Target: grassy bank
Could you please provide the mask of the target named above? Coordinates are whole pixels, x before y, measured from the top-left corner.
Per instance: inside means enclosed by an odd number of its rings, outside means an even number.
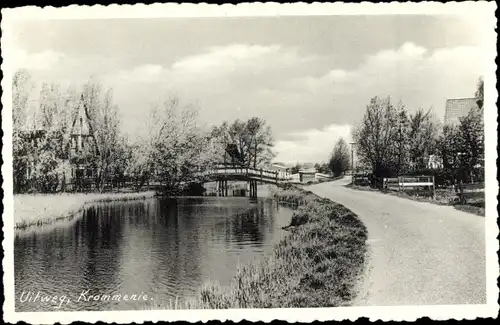
[[[261,261],[246,265],[240,268],[230,286],[224,287],[215,282],[210,282],[203,286],[196,307],[213,309],[240,308],[328,307],[348,305],[356,293],[356,284],[364,266],[364,260],[366,249],[367,230],[359,219],[348,209],[327,199],[322,199],[310,192],[297,189],[289,189],[275,194],[279,201],[298,205],[287,228],[289,233],[275,248],[272,255]]]
[[[32,226],[38,226],[50,224],[63,219],[70,219],[77,213],[83,209],[87,204],[119,200],[123,201],[128,200],[135,200],[148,198],[154,196],[155,192],[150,191],[148,192],[126,193],[91,193],[87,194],[77,193],[51,194],[30,194],[14,195],[14,224],[16,229],[23,229]]]
[[[485,212],[484,201],[477,204],[460,204],[456,202],[457,199],[456,192],[445,189],[436,189],[434,198],[426,196],[413,195],[403,192],[386,190],[382,190],[376,189],[366,186],[361,186],[349,184],[346,187],[358,190],[369,191],[373,191],[408,199],[421,202],[425,202],[434,204],[441,205],[453,206],[455,209],[474,214],[481,216],[485,216]]]

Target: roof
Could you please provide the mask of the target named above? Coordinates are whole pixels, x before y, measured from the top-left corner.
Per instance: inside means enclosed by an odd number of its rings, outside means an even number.
[[[473,108],[479,110],[476,98],[458,98],[456,99],[447,99],[446,103],[445,118],[444,117],[445,124],[455,124],[459,123],[461,117],[466,117]]]
[[[300,168],[299,173],[308,174],[314,174],[318,171],[314,168],[309,168],[311,169],[301,169]]]
[[[301,164],[301,169],[307,170],[310,169],[315,169],[314,165],[316,164],[312,163],[308,162],[309,163],[305,163]]]

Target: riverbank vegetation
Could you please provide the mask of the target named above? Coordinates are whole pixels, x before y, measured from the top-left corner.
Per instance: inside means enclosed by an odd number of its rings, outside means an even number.
[[[199,303],[195,304],[197,308],[221,309],[232,308],[275,308],[298,307],[331,307],[348,305],[356,294],[356,283],[364,267],[366,248],[367,230],[360,220],[348,209],[327,199],[322,199],[310,192],[295,188],[289,188],[274,194],[278,200],[298,206],[287,229],[289,233],[275,248],[272,255],[259,262],[249,264],[241,267],[231,284],[226,287],[214,282],[207,283],[201,290]]]
[[[23,229],[32,226],[39,226],[51,224],[60,220],[73,218],[78,212],[83,210],[89,204],[112,201],[143,200],[154,196],[155,192],[150,191],[148,192],[126,193],[92,193],[86,194],[80,193],[64,194],[35,194],[37,195],[23,194],[14,196],[14,225],[15,229]]]
[[[15,194],[35,193],[84,192],[110,192],[124,189],[140,191],[152,182],[163,195],[178,195],[184,192],[185,188],[204,181],[203,172],[221,163],[230,163],[234,165],[248,167],[268,163],[273,156],[272,148],[273,142],[271,129],[262,118],[254,117],[241,121],[225,122],[218,126],[205,127],[198,119],[199,107],[182,101],[175,96],[165,96],[159,101],[151,104],[152,108],[137,121],[137,129],[135,133],[128,132],[121,126],[120,109],[113,100],[113,91],[94,78],[79,86],[71,86],[65,89],[61,85],[44,83],[36,85],[28,71],[20,69],[13,75],[13,190]]]

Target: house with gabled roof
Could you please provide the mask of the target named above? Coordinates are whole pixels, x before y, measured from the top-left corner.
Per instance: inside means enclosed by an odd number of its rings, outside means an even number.
[[[95,159],[100,154],[91,117],[82,95],[80,100],[71,115],[71,122],[69,126],[65,123],[59,125],[60,130],[47,130],[39,121],[39,112],[34,111],[32,120],[27,119],[26,128],[18,132],[25,141],[29,141],[33,150],[39,150],[43,140],[49,131],[59,131],[63,136],[57,139],[59,149],[57,156],[61,161],[58,167],[59,180],[58,190],[81,190],[94,184],[98,174]],[[29,161],[25,176],[27,180],[32,179],[32,172],[35,166],[35,161]]]
[[[95,130],[87,106],[82,95],[78,106],[74,113],[69,134],[68,159],[70,169],[69,180],[75,186],[77,190],[93,184],[98,175],[97,168],[95,161],[95,157],[99,156],[100,154],[95,135]]]
[[[450,125],[455,125],[459,123],[461,118],[465,117],[469,114],[471,110],[475,110],[482,115],[483,113],[482,105],[482,101],[475,98],[457,98],[455,99],[447,99],[446,103],[445,116],[444,120],[445,124]]]

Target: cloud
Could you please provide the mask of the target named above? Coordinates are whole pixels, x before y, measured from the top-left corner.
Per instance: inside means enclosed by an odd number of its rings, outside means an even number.
[[[185,54],[172,61],[138,55],[135,61],[141,63],[130,66],[120,61],[120,57],[97,55],[83,57],[67,56],[50,50],[34,53],[19,52],[18,61],[33,69],[49,69],[38,72],[59,81],[66,79],[86,78],[94,73],[106,86],[114,88],[114,100],[122,111],[124,131],[137,129],[137,120],[142,117],[152,102],[156,102],[163,96],[176,95],[186,103],[198,103],[200,108],[200,120],[208,125],[256,116],[264,118],[272,128],[277,144],[278,160],[289,161],[326,160],[339,136],[348,137],[347,127],[360,121],[371,97],[390,95],[396,101],[401,99],[410,110],[434,106],[434,114],[443,119],[446,98],[465,97],[474,95],[477,77],[483,73],[483,51],[480,47],[464,46],[439,48],[431,50],[411,42],[407,42],[396,48],[379,49],[362,57],[357,64],[346,66],[336,60],[335,53],[318,55],[293,46],[236,43],[203,48],[197,53]],[[299,133],[291,134],[292,129]]]
[[[187,56],[176,62],[172,66],[172,70],[187,73],[209,73],[228,72],[234,69],[254,65],[260,62],[263,58],[271,56],[280,51],[280,45],[275,45],[267,46],[243,44],[231,44],[224,46],[217,46],[208,48],[204,53]]]
[[[28,53],[22,50],[18,49],[14,49],[12,52],[13,64],[16,69],[22,68],[33,71],[34,70],[48,70],[52,68],[55,64],[59,62],[63,59],[64,55],[61,53],[51,50],[45,50],[41,52],[32,53]]]
[[[116,74],[112,74],[105,77],[113,79],[111,80],[115,82],[118,78],[121,82],[134,83],[140,82],[147,83],[157,81],[165,73],[165,69],[161,65],[153,64],[143,64],[127,70],[123,70]]]
[[[367,55],[355,68],[347,69],[336,64],[333,59],[327,60],[321,56],[301,54],[297,48],[274,45],[229,44],[225,46],[209,47],[197,54],[185,56],[168,65],[146,63],[108,76],[108,85],[115,89],[115,99],[121,107],[133,106],[132,111],[141,111],[159,97],[173,93],[187,102],[198,102],[201,110],[200,118],[209,125],[252,116],[263,117],[272,126],[276,139],[281,140],[291,130],[322,130],[329,125],[354,125],[362,118],[366,105],[373,96],[390,96],[396,101],[402,100],[409,110],[434,107],[434,113],[441,119],[444,115],[445,102],[447,98],[473,96],[477,76],[481,73],[481,49],[474,47],[457,47],[429,50],[408,41],[398,48],[381,50]],[[302,151],[325,160],[324,155],[301,144]],[[303,141],[299,143],[278,142],[283,153],[285,147],[300,145]],[[284,159],[306,159],[300,153]],[[138,113],[130,114],[132,122]],[[328,142],[329,149],[333,143]]]
[[[287,163],[306,162],[318,162],[327,161],[333,149],[336,142],[341,138],[348,142],[350,138],[351,125],[342,125],[332,124],[320,129],[313,129],[297,132],[289,133],[288,137],[293,139],[276,141],[275,150],[277,154],[275,160]]]
[[[302,95],[303,101],[313,97],[317,107],[326,107],[330,105],[341,110],[349,108],[349,120],[354,121],[361,119],[366,104],[370,98],[377,95],[382,96],[391,95],[394,99],[403,101],[410,110],[433,107],[438,117],[443,118],[446,98],[473,96],[478,76],[484,73],[482,59],[482,51],[479,47],[465,46],[449,48],[442,48],[431,51],[407,41],[400,48],[383,50],[369,55],[356,68],[349,70],[342,70],[335,67],[318,77],[310,76],[302,76],[289,81],[286,85],[288,89],[283,90]],[[347,122],[346,118],[341,122]]]

